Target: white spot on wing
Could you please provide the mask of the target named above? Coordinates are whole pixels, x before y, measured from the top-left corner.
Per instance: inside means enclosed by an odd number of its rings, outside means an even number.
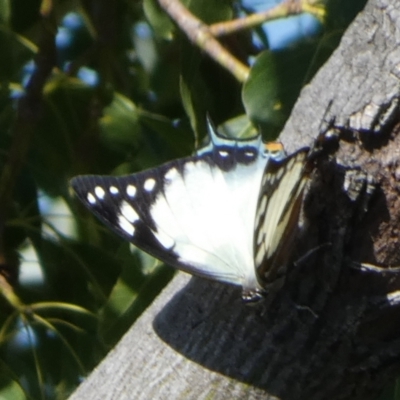
[[[87,199],[90,204],[94,204],[96,203],[96,199],[93,195],[93,194],[89,192],[87,195]]]
[[[129,197],[133,197],[137,194],[136,193],[137,190],[135,186],[129,184],[126,189],[126,192]]]
[[[110,186],[109,190],[111,194],[115,194],[114,195],[119,193],[119,192],[118,188],[114,186]]]
[[[156,182],[155,179],[151,178],[148,178],[144,183],[144,189],[149,192],[153,190],[155,186]]]
[[[220,150],[219,153],[222,157],[227,157],[228,156],[228,152],[223,150]]]
[[[128,235],[133,236],[134,234],[135,229],[133,225],[122,215],[119,215],[118,219],[118,223],[121,229],[127,233]]]
[[[96,196],[101,200],[104,198],[105,194],[105,192],[103,188],[99,186],[96,186],[94,191],[95,191]]]
[[[139,219],[139,216],[135,210],[128,202],[124,201],[123,201],[121,205],[120,211],[123,216],[130,222],[133,223]]]
[[[165,175],[165,178],[169,180],[173,180],[178,174],[178,170],[174,167],[175,168],[171,168]]]

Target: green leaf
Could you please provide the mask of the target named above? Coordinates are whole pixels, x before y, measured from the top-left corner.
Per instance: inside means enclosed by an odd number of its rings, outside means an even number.
[[[162,289],[174,275],[175,271],[172,267],[162,265],[154,269],[148,275],[144,275],[141,270],[140,261],[137,254],[138,249],[134,254],[125,252],[119,253],[119,257],[125,258],[123,270],[111,293],[109,298],[102,311],[100,318],[100,326],[99,330],[103,341],[109,345],[115,344],[129,327],[142,313],[147,308]]]
[[[20,77],[20,70],[25,63],[34,56],[36,50],[36,46],[26,38],[14,32],[3,25],[0,28],[0,50],[3,62],[0,65],[0,81],[19,81]]]
[[[162,10],[157,0],[144,0],[143,5],[144,12],[147,19],[153,28],[156,34],[160,37],[166,39],[171,39],[175,29],[174,25],[164,10]]]
[[[8,366],[0,359],[0,399],[8,400],[25,400],[29,397],[23,389],[14,373],[12,373]]]
[[[279,130],[285,120],[285,116],[282,109],[281,97],[279,91],[278,67],[276,63],[275,55],[268,51],[263,51],[257,58],[251,69],[250,74],[243,87],[243,101],[245,108],[247,114],[256,126],[263,128],[272,129],[275,131]]]
[[[233,14],[232,4],[228,1],[214,0],[183,0],[182,2],[197,18],[201,19],[204,23],[209,24],[220,22],[227,20],[232,18]]]
[[[35,248],[45,279],[46,286],[41,290],[51,299],[77,304],[92,310],[104,302],[118,276],[121,267],[118,260],[114,256],[115,249],[120,245],[121,241],[109,232],[104,233],[106,238],[103,245],[96,246],[86,243],[63,239],[58,241],[53,238],[43,237],[39,247]]]
[[[246,114],[243,114],[229,120],[218,126],[218,131],[228,137],[233,138],[247,138],[256,136],[258,133]]]
[[[60,73],[46,85],[45,92],[43,117],[36,127],[30,159],[31,166],[38,186],[52,196],[65,195],[66,189],[66,182],[70,174],[72,161],[75,155],[75,144],[77,140],[81,140],[90,132],[88,118],[91,114],[92,101],[95,94],[94,89],[74,78],[68,78]]]
[[[141,111],[140,114],[140,122],[143,127],[143,132],[152,132],[158,136],[163,142],[163,147],[167,146],[166,153],[168,155],[168,159],[183,157],[190,155],[193,151],[194,147],[194,136],[192,131],[188,125],[183,123],[178,123],[177,121],[173,121],[160,115]]]
[[[315,50],[315,44],[299,45],[292,49],[276,52],[264,51],[257,57],[251,69],[249,77],[243,86],[242,97],[246,112],[254,125],[260,129],[266,139],[270,141],[276,139],[288,117],[301,89],[310,77],[307,73]]]
[[[116,256],[120,259],[122,264],[123,264],[122,271],[111,292],[101,312],[100,326],[99,327],[101,336],[104,338],[105,342],[109,342],[114,334],[114,326],[117,322],[127,311],[137,299],[138,292],[146,277],[142,273],[140,263],[138,257],[132,253],[128,246],[123,246]]]
[[[115,93],[112,101],[108,106],[104,108],[102,117],[100,120],[100,139],[103,146],[121,153],[125,153],[138,147],[138,136],[140,133],[140,127],[138,119],[138,112],[136,106],[129,98],[119,93]]]
[[[0,0],[0,24],[4,25],[8,25],[10,18],[11,13],[10,4],[10,0]]]

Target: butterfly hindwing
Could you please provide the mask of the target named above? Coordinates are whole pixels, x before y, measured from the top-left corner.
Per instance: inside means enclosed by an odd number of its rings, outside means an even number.
[[[255,222],[254,249],[255,267],[263,286],[267,286],[280,278],[284,271],[290,256],[291,246],[298,231],[298,225],[303,193],[308,176],[306,165],[307,161],[308,149],[303,149],[282,160],[270,160],[265,171],[259,197]]]

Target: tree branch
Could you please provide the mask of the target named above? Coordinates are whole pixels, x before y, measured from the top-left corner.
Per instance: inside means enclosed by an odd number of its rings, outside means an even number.
[[[269,21],[285,18],[291,16],[298,15],[302,13],[307,12],[322,20],[325,15],[325,11],[323,7],[314,5],[308,0],[287,0],[278,4],[274,7],[262,12],[255,13],[246,17],[224,22],[216,23],[209,26],[210,33],[215,37],[219,37],[228,35],[237,32],[255,27]]]

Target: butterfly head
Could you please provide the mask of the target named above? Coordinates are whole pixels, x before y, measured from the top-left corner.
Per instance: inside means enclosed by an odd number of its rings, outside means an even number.
[[[207,126],[209,143],[197,150],[196,154],[199,156],[209,153],[213,153],[217,152],[221,155],[230,153],[234,148],[236,154],[241,162],[249,164],[254,162],[258,159],[265,159],[272,158],[276,160],[281,160],[285,158],[286,154],[282,144],[278,142],[274,142],[264,143],[260,134],[250,138],[235,139],[222,136],[219,134],[211,120],[207,117]]]

